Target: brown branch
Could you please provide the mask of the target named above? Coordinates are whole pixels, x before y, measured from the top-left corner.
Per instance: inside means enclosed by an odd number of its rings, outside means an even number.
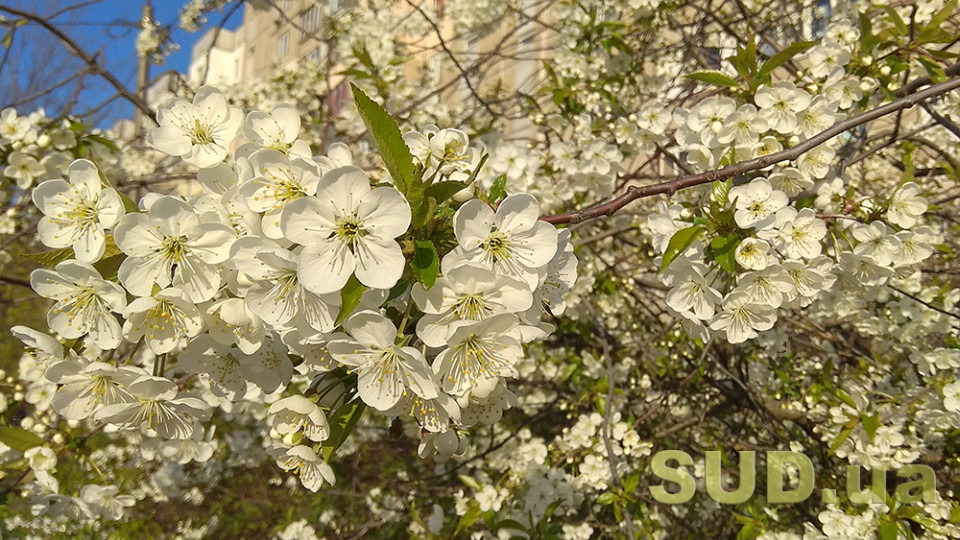
[[[30,282],[22,279],[15,278],[3,276],[0,276],[0,284],[5,284],[18,286],[27,288],[32,289]]]
[[[153,121],[156,122],[156,115],[143,98],[133,93],[111,73],[104,68],[95,57],[86,52],[71,38],[61,30],[43,17],[34,13],[0,4],[0,10],[32,22],[40,26],[55,36],[69,52],[86,63],[90,70],[101,77],[117,90],[118,94],[126,99]]]
[[[955,124],[938,113],[927,103],[923,101],[920,105],[936,122],[956,136],[960,139],[960,128]]]
[[[853,117],[837,124],[789,149],[732,165],[720,169],[683,177],[666,182],[644,186],[630,186],[625,193],[611,200],[580,210],[563,214],[542,217],[541,220],[554,224],[579,223],[583,221],[613,214],[634,200],[660,194],[672,194],[679,190],[734,177],[784,161],[795,160],[803,154],[838,135],[851,129],[887,115],[912,107],[925,100],[945,93],[960,87],[960,77],[958,77]]]

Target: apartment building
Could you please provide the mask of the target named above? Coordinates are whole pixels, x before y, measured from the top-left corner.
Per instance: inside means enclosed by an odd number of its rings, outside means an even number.
[[[273,0],[274,8],[256,9],[248,3],[244,8],[242,25],[234,31],[211,29],[193,46],[188,76],[191,85],[210,84],[225,86],[263,79],[272,75],[277,68],[293,68],[313,60],[321,65],[327,61],[330,44],[325,29],[328,18],[336,16],[349,0]],[[452,21],[444,15],[443,0],[418,0],[429,7],[438,30],[421,35],[383,36],[415,44],[416,53],[404,66],[404,72],[409,81],[421,81],[428,87],[439,88],[458,78],[442,96],[452,105],[463,100],[472,92],[458,70],[443,70],[444,46],[455,53],[463,69],[473,73],[472,80],[482,80],[484,84],[475,83],[473,88],[488,92],[496,86],[510,92],[517,89],[530,92],[540,68],[541,59],[535,51],[546,50],[542,26],[539,35],[533,24],[512,14],[484,31],[456,35]],[[333,80],[334,91],[330,97],[334,110],[350,102],[347,79],[335,74]],[[472,69],[472,64],[494,49],[503,55],[494,61],[484,61],[480,69]],[[415,8],[400,2],[397,8],[417,17]],[[528,120],[521,118],[516,126],[525,132]],[[348,66],[336,65],[335,72]],[[535,0],[523,4],[535,4]]]

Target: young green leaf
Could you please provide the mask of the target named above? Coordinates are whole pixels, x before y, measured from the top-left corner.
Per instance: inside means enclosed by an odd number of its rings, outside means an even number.
[[[413,259],[411,265],[415,276],[420,283],[428,289],[434,285],[439,271],[439,259],[435,247],[431,241],[427,240],[417,240],[415,244]]]
[[[879,528],[879,540],[896,540],[899,538],[899,534],[898,527],[894,523],[886,522],[882,522]]]
[[[432,198],[436,201],[438,205],[445,202],[458,192],[466,188],[468,184],[464,182],[454,181],[445,181],[436,183],[427,187],[424,194],[426,198]]]
[[[925,25],[924,30],[931,30],[940,29],[941,25],[957,10],[958,0],[950,0],[945,3],[943,8],[934,14],[929,22]]]
[[[367,408],[363,402],[357,400],[352,402],[344,404],[328,417],[328,422],[330,426],[330,436],[326,439],[322,445],[322,451],[324,460],[329,462],[332,455],[346,440],[352,432]]]
[[[795,56],[809,49],[820,42],[817,41],[800,41],[792,44],[785,48],[768,59],[762,65],[758,74],[758,78],[763,79],[777,68],[789,61]]]
[[[686,78],[702,82],[716,86],[735,88],[739,86],[736,80],[731,77],[730,76],[718,71],[700,71],[686,75]]]
[[[27,253],[22,255],[28,259],[46,266],[52,267],[61,262],[73,258],[73,248],[71,247],[58,249],[36,253]]]
[[[739,236],[735,234],[736,233],[723,236],[717,236],[712,239],[710,245],[710,253],[723,270],[732,274],[736,272],[735,252],[740,242]]]
[[[355,275],[352,275],[344,287],[341,292],[341,307],[335,323],[339,324],[349,316],[357,306],[363,293],[367,288],[359,282]]]
[[[888,16],[891,21],[896,26],[897,30],[901,36],[905,36],[909,34],[909,29],[907,25],[893,7],[889,6],[884,6],[883,9],[887,12]]]
[[[683,229],[674,234],[671,238],[663,255],[660,271],[665,270],[674,259],[680,255],[704,232],[704,228],[698,225],[694,225]]]
[[[490,202],[493,203],[497,201],[501,198],[505,196],[506,176],[504,175],[499,175],[494,181],[489,193],[488,197]]]
[[[423,197],[423,188],[421,179],[416,174],[412,155],[403,139],[397,124],[384,108],[372,100],[360,89],[355,85],[351,84],[354,97],[361,117],[374,142],[387,170],[390,174],[396,187],[405,195],[412,208],[420,204]]]
[[[872,441],[877,431],[881,424],[880,416],[876,415],[872,415],[866,417],[862,419],[862,424],[865,432],[868,436],[871,441]]]
[[[0,427],[0,442],[13,449],[21,452],[25,452],[30,449],[37,446],[41,446],[45,444],[44,440],[35,434],[22,428],[10,427]]]

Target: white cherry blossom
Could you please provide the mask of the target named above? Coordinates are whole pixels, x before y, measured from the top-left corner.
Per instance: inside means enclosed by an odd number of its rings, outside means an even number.
[[[190,300],[182,290],[174,288],[167,288],[153,295],[139,298],[129,304],[123,313],[125,320],[122,330],[124,337],[134,343],[143,338],[150,350],[157,354],[167,353],[185,346],[188,339],[196,336],[203,330],[203,318],[195,303]]]
[[[494,385],[500,377],[516,377],[517,373],[514,363],[522,357],[518,320],[514,314],[500,314],[479,322],[465,321],[457,321],[451,324],[453,330],[449,335],[447,348],[436,357],[433,366],[444,391],[456,396],[463,395],[477,386]]]
[[[765,331],[771,329],[777,318],[775,309],[768,305],[751,302],[748,293],[740,291],[734,291],[727,295],[723,302],[722,310],[715,315],[709,324],[711,329],[725,332],[727,339],[730,343],[740,343],[758,336],[757,331]]]
[[[261,226],[265,236],[272,239],[279,239],[283,237],[280,227],[281,212],[286,204],[299,198],[315,195],[320,178],[320,171],[315,162],[302,159],[289,159],[280,152],[271,149],[257,151],[249,157],[250,163],[253,170],[253,177],[242,184],[239,189],[239,193],[246,198],[247,206],[253,211],[263,213]]]
[[[524,280],[533,291],[540,281],[536,270],[550,262],[556,252],[558,242],[556,229],[552,225],[538,220],[540,212],[536,199],[528,194],[517,194],[506,197],[495,211],[482,201],[476,199],[466,202],[454,215],[454,231],[459,244],[459,248],[446,256],[454,258],[445,264],[453,266],[459,261],[480,262],[497,273]]]
[[[301,395],[295,395],[280,400],[272,404],[268,410],[273,428],[282,435],[301,432],[309,439],[316,442],[320,442],[327,439],[330,433],[330,428],[323,412],[314,402]]]
[[[397,330],[390,320],[373,311],[364,311],[354,314],[342,324],[349,335],[332,339],[327,346],[330,353],[337,361],[358,373],[358,389],[361,400],[382,412],[391,408],[409,391],[425,399],[437,398],[437,386],[422,353],[414,347],[396,345]]]
[[[125,389],[134,399],[133,401],[117,403],[100,408],[95,413],[96,420],[128,428],[140,428],[151,431],[164,438],[186,439],[191,437],[198,421],[207,420],[210,416],[210,410],[206,403],[198,398],[178,393],[177,384],[167,378],[144,375],[127,385]]]
[[[252,111],[246,115],[243,125],[244,135],[257,145],[278,151],[292,159],[297,158],[309,159],[312,154],[308,144],[304,141],[297,138],[300,132],[301,124],[300,114],[296,107],[289,105],[279,105],[268,114],[258,111]],[[242,149],[237,153],[243,153]]]
[[[303,486],[313,492],[317,491],[325,484],[334,485],[336,480],[333,470],[321,457],[308,446],[300,445],[290,448],[278,448],[272,449],[268,452],[276,459],[279,466],[285,470],[292,471],[298,475]]]
[[[304,246],[299,258],[298,271],[301,284],[310,291],[320,294],[340,291],[354,272],[361,283],[372,288],[388,289],[394,286],[402,274],[404,259],[400,246],[395,239],[407,230],[411,218],[409,202],[393,187],[370,188],[369,179],[362,169],[350,166],[336,169],[324,175],[317,189],[317,196],[297,199],[287,205],[281,216],[281,229],[286,238]]]
[[[526,282],[496,274],[479,263],[467,263],[452,269],[446,270],[430,290],[426,290],[418,283],[414,287],[411,295],[425,314],[417,323],[417,335],[427,346],[438,347],[445,345],[450,323],[457,320],[478,321],[499,313],[520,313],[530,308],[533,303],[533,296]]]
[[[772,226],[775,222],[775,213],[785,207],[789,201],[785,193],[773,189],[769,182],[763,178],[753,180],[747,184],[731,188],[728,198],[735,201],[736,210],[734,216],[737,226],[743,229],[755,228],[762,229]]]
[[[223,161],[227,154],[228,147],[236,137],[243,121],[243,114],[241,110],[228,104],[226,99],[220,91],[210,86],[203,86],[198,89],[192,102],[178,98],[173,98],[158,108],[157,119],[159,126],[150,130],[146,137],[147,142],[156,149],[167,154],[180,157],[186,162],[199,168],[211,167]]]
[[[904,228],[909,228],[914,226],[917,222],[919,217],[926,212],[928,205],[925,198],[920,195],[920,189],[918,185],[912,182],[907,182],[898,189],[891,198],[885,217],[889,222]]]
[[[114,365],[98,361],[87,364],[77,361],[63,361],[52,365],[46,370],[45,378],[51,382],[60,385],[52,399],[51,405],[57,413],[70,420],[80,420],[93,414],[98,408],[118,403],[128,402],[135,399],[123,388],[140,376],[148,374],[142,368],[127,366],[118,368]]]
[[[190,205],[176,198],[167,196],[160,198],[151,205],[148,213],[127,214],[117,225],[114,232],[117,246],[128,256],[120,265],[117,276],[127,290],[138,296],[149,295],[155,283],[162,288],[170,285],[182,289],[193,302],[200,302],[211,299],[222,286],[219,265],[227,259],[235,234],[232,228],[219,222],[202,222]]]
[[[57,249],[72,247],[78,261],[93,263],[100,259],[105,250],[105,229],[113,228],[124,214],[124,205],[118,193],[112,188],[103,185],[96,167],[92,162],[82,159],[73,162],[68,169],[69,182],[59,179],[45,181],[33,190],[32,199],[44,215],[38,223],[38,233],[41,241],[48,247]]]
[[[121,327],[112,313],[123,311],[126,306],[126,297],[122,288],[117,284],[103,280],[99,272],[91,265],[69,259],[57,264],[54,270],[46,269],[33,270],[30,277],[31,286],[39,295],[58,301],[48,312],[47,319],[49,327],[65,338],[74,339],[89,334],[91,342],[103,349],[112,349],[118,346],[121,340]]]

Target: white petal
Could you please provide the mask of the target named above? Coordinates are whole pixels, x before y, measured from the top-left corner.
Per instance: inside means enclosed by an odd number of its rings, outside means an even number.
[[[360,282],[369,287],[381,289],[391,289],[399,280],[403,271],[405,259],[398,243],[393,240],[378,241],[368,237],[358,242],[356,249],[356,276]]]
[[[341,290],[355,270],[356,262],[354,257],[343,243],[323,240],[304,247],[298,262],[298,277],[301,284],[306,289],[318,294],[323,294],[337,292]]]

